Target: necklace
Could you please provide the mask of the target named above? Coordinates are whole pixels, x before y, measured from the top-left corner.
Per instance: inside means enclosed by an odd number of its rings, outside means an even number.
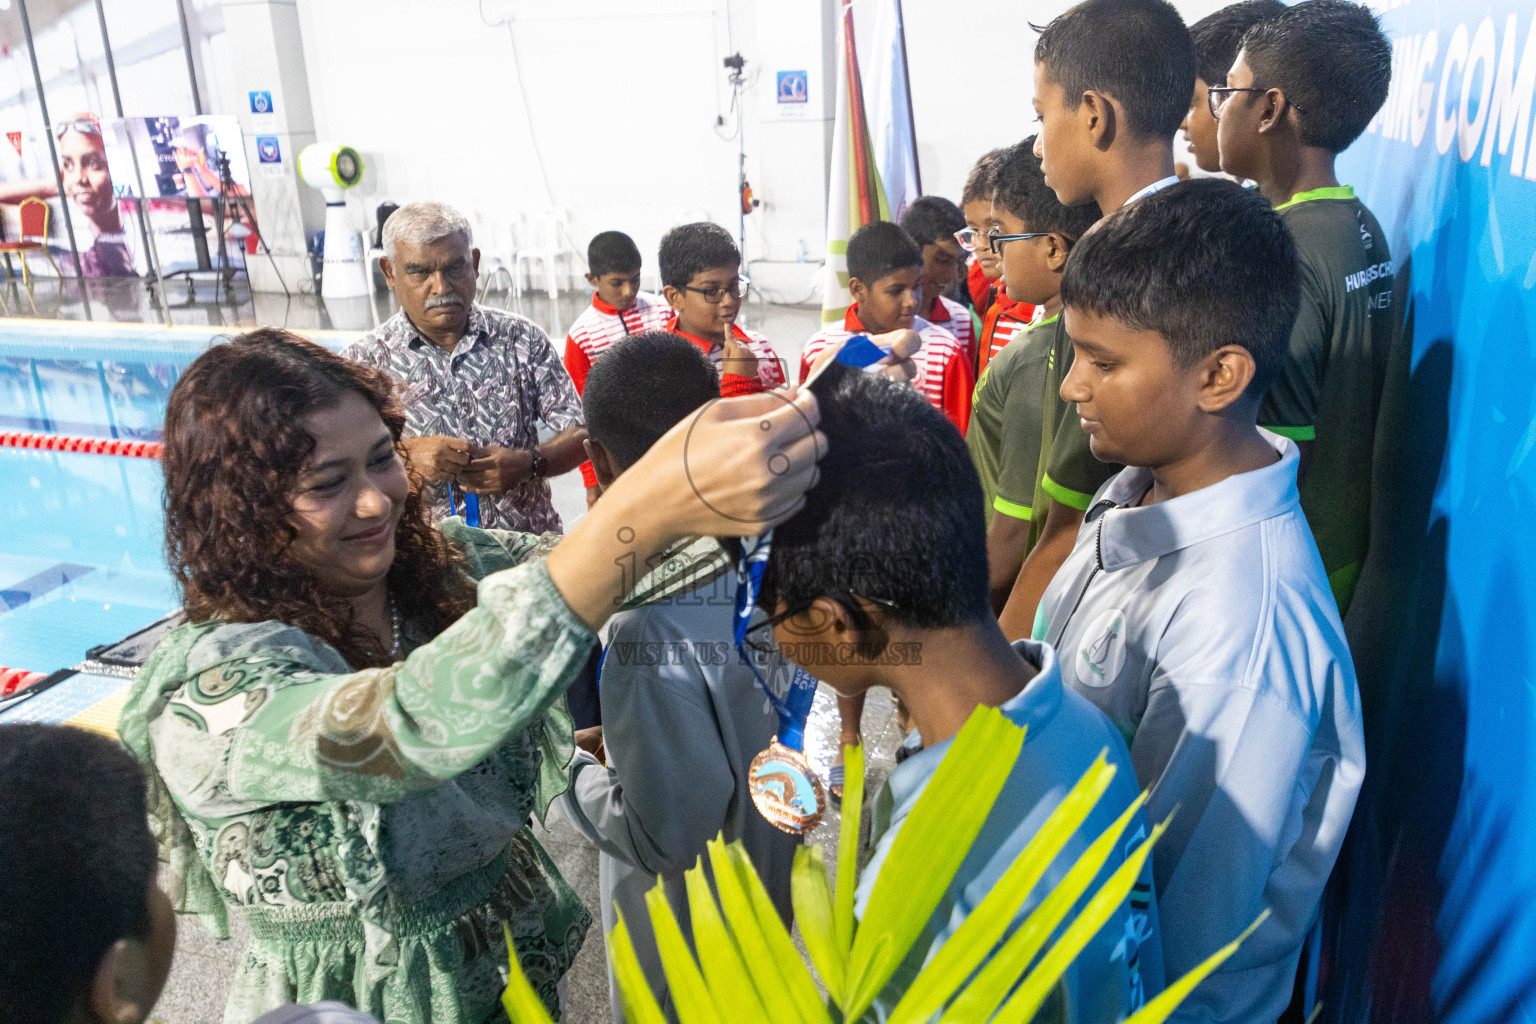
[[[392,658],[399,660],[401,652],[401,621],[395,601],[391,593],[389,597],[389,606],[391,623],[392,639],[390,654]]]

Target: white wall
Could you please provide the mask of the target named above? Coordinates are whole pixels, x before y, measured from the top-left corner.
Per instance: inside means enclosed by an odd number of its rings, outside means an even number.
[[[995,147],[1014,143],[1036,131],[1032,107],[1033,51],[1037,35],[1029,23],[1042,25],[1071,6],[1075,0],[905,0],[903,5],[922,181],[926,192],[958,200],[966,176],[977,157]],[[1174,0],[1188,24],[1225,6],[1229,0]],[[1176,148],[1183,159],[1182,142]]]
[[[738,48],[749,61],[744,123],[748,177],[763,205],[747,219],[748,259],[755,278],[778,299],[807,299],[814,273],[801,258],[819,259],[823,248],[825,183],[836,38],[833,0],[352,0],[297,0],[319,138],[350,143],[366,154],[370,171],[353,198],[360,224],[378,202],[433,198],[456,204],[475,220],[483,249],[497,250],[513,220],[554,206],[570,213],[572,242],[581,249],[595,232],[616,227],[636,237],[653,276],[655,245],[668,226],[706,217],[737,231],[735,117],[721,59]],[[1030,133],[1031,21],[1043,23],[1070,5],[1062,0],[904,0],[915,115],[924,190],[956,198],[974,158],[989,149]],[[807,70],[811,102],[789,111],[775,102],[775,70]],[[854,0],[861,44],[873,37],[872,0]],[[1179,5],[1191,22],[1221,6],[1221,0],[1187,0]]]

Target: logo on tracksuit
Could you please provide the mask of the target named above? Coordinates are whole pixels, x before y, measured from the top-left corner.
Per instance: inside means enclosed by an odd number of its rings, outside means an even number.
[[[1099,688],[1107,687],[1115,681],[1123,668],[1126,660],[1126,626],[1123,611],[1110,608],[1095,618],[1084,633],[1076,658],[1076,674],[1080,682],[1087,686]]]

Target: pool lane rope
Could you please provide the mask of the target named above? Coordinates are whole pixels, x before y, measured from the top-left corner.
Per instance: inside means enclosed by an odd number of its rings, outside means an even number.
[[[0,431],[0,447],[12,447],[26,449],[157,459],[161,457],[163,446],[160,442],[131,440],[111,438],[97,438],[28,432]]]
[[[0,699],[7,698],[36,683],[46,678],[46,673],[29,671],[25,670],[0,666]]]

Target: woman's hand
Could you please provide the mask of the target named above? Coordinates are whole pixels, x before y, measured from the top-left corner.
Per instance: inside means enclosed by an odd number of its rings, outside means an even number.
[[[572,611],[595,630],[619,605],[640,574],[650,570],[646,560],[680,538],[695,536],[755,536],[789,518],[804,505],[804,496],[817,480],[816,462],[825,451],[826,439],[816,428],[820,415],[813,395],[803,390],[794,392],[772,391],[740,398],[714,400],[672,428],[641,459],[617,478],[546,560],[551,577]]]
[[[661,523],[671,539],[696,535],[755,536],[790,517],[803,505],[805,492],[813,485],[825,438],[815,428],[819,415],[814,397],[808,393],[767,392],[756,395],[710,402],[668,432],[604,494],[622,495],[647,517]]]

